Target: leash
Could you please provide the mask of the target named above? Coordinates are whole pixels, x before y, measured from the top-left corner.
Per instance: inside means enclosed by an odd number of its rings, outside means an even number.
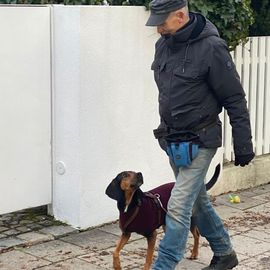
[[[162,209],[167,215],[167,210],[164,208],[162,203],[160,199],[160,194],[156,193],[157,194],[153,194],[150,192],[146,192],[145,195],[150,198],[153,199],[153,200],[157,206],[158,210],[158,216],[159,224],[162,224],[161,212],[160,209]]]
[[[153,199],[154,199],[155,203],[162,209],[163,209],[164,212],[167,213],[167,210],[164,208],[162,203],[160,199],[160,194],[156,193],[157,194],[153,194],[150,192],[146,192],[145,195]]]

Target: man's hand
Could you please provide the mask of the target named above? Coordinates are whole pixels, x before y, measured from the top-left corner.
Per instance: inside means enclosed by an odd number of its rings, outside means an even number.
[[[243,155],[235,155],[235,161],[234,165],[236,166],[240,165],[241,167],[245,167],[244,166],[249,164],[249,163],[254,157],[256,155],[252,152],[251,154]]]

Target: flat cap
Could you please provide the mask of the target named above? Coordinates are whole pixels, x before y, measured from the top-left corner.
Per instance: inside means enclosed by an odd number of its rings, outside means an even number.
[[[187,0],[154,0],[150,2],[149,7],[151,12],[148,21],[146,22],[146,26],[157,26],[163,24],[164,22],[172,11],[175,11],[184,7],[187,5]]]

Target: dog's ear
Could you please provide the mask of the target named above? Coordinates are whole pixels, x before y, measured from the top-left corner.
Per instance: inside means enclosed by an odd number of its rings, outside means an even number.
[[[144,183],[143,178],[143,176],[141,172],[137,172],[139,173],[136,173],[137,181],[137,186],[138,188]]]
[[[115,200],[119,202],[123,195],[123,192],[120,187],[120,178],[118,175],[116,178],[112,180],[110,184],[108,186],[105,192],[105,194],[109,196],[110,198]]]

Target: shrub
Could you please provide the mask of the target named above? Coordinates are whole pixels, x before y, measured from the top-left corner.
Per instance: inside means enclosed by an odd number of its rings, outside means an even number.
[[[269,36],[270,34],[270,0],[252,0],[251,5],[254,10],[255,22],[250,28],[250,35],[253,36]]]

